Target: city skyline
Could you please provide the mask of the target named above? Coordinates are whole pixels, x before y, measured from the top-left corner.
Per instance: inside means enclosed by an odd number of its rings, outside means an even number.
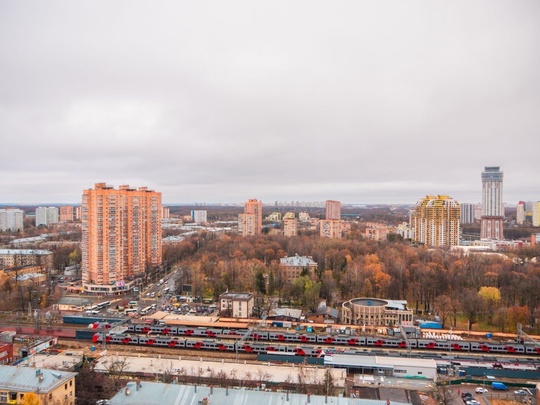
[[[162,192],[164,204],[213,203],[241,203],[252,196],[264,202],[337,200],[345,204],[415,204],[421,195],[450,195],[459,202],[481,202],[481,170],[488,166],[501,166],[505,173],[504,203],[540,200],[540,181],[536,166],[540,127],[537,113],[540,102],[540,54],[537,50],[539,2],[525,0],[516,5],[502,0],[446,3],[345,1],[337,5],[319,1],[253,3],[240,0],[233,5],[215,1],[164,3],[150,6],[142,1],[77,3],[53,0],[28,6],[25,0],[1,2],[0,9],[0,148],[0,203],[12,204],[81,203],[81,191],[100,181],[111,185],[142,184]]]

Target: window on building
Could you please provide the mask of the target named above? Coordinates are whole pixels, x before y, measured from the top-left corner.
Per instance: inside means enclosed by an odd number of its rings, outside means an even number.
[[[8,396],[6,392],[0,392],[0,403],[6,403],[8,399],[7,400]]]
[[[70,380],[69,385],[71,388],[73,381],[73,380]]]
[[[68,385],[66,382],[65,387],[66,391],[68,389]]]

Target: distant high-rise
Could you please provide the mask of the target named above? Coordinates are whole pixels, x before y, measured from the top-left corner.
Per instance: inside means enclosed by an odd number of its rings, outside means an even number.
[[[59,209],[56,207],[38,207],[35,212],[36,216],[36,226],[44,225],[46,226],[50,224],[59,223]]]
[[[516,211],[516,223],[520,225],[523,225],[525,220],[525,202],[521,201],[520,201],[517,206]]]
[[[503,194],[503,173],[498,165],[492,167],[486,167],[482,175],[482,206],[481,229],[481,238],[486,239],[503,240],[503,223],[504,217]]]
[[[342,238],[342,220],[320,220],[319,223],[320,237],[336,238]]]
[[[0,209],[0,231],[10,231],[15,232],[23,230],[23,225],[24,211],[20,209],[10,208]]]
[[[256,199],[250,199],[245,203],[244,208],[244,213],[239,215],[239,232],[244,236],[251,236],[260,235],[262,232],[262,202]]]
[[[418,202],[410,217],[410,225],[412,232],[412,240],[430,246],[456,246],[459,244],[460,224],[460,203],[448,196],[440,195],[438,196],[427,196]]]
[[[532,207],[532,225],[536,227],[540,226],[540,201],[535,201],[537,202],[533,202]]]
[[[463,224],[467,224],[474,223],[475,218],[474,213],[475,209],[475,205],[474,204],[466,203],[462,203],[461,205],[461,209],[460,222]]]
[[[205,223],[207,222],[207,211],[205,210],[192,210],[191,213],[192,221],[198,224]]]
[[[148,190],[145,186],[134,189],[126,185],[122,186],[117,190],[102,183],[96,183],[94,189],[84,190],[82,198],[82,275],[84,291],[91,293],[112,293],[130,290],[135,276],[142,275],[151,267],[159,266],[162,262],[162,249],[161,218],[162,212],[161,193]]]
[[[339,201],[327,200],[326,203],[326,208],[325,212],[326,214],[325,219],[328,220],[340,220],[341,218],[341,204]]]
[[[73,206],[61,206],[59,209],[59,221],[62,222],[73,222],[75,217],[75,211]]]
[[[284,230],[284,236],[288,237],[297,235],[297,231],[298,225],[297,227],[298,222],[294,215],[291,219],[291,217],[284,218],[283,222]]]

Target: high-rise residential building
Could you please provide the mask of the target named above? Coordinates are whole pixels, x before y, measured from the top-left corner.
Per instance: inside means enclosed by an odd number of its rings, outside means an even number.
[[[523,225],[525,221],[525,202],[521,201],[517,204],[516,211],[516,223],[519,225]]]
[[[481,229],[481,239],[503,240],[503,223],[504,217],[503,194],[503,172],[501,172],[499,166],[493,166],[491,167],[486,167],[481,176],[482,180],[482,206]]]
[[[327,220],[340,220],[341,218],[341,203],[338,201],[328,200],[326,201],[325,218]]]
[[[82,208],[81,206],[77,206],[75,209],[75,220],[77,221],[81,221],[82,217]]]
[[[291,217],[286,217],[288,218],[284,218],[283,222],[284,228],[284,236],[288,237],[292,236],[296,236],[298,231],[297,220],[295,217],[289,218]]]
[[[169,219],[170,217],[170,208],[168,207],[162,207],[162,219]]]
[[[437,196],[427,196],[418,202],[410,217],[410,225],[412,232],[412,237],[413,241],[430,246],[456,246],[459,244],[460,224],[460,203],[448,196],[439,195]]]
[[[342,236],[342,221],[340,220],[341,216],[341,202],[332,200],[327,200],[325,204],[325,220],[321,220],[319,223],[320,237],[341,238]]]
[[[467,224],[474,223],[475,219],[475,204],[466,203],[462,203],[461,206],[461,213],[460,220],[462,224]]]
[[[342,220],[320,220],[319,223],[320,237],[336,238],[342,238]]]
[[[36,210],[36,226],[45,225],[45,226],[59,222],[59,211],[57,207],[37,207]]]
[[[532,225],[536,227],[540,226],[540,201],[536,201],[538,202],[533,202],[532,207]]]
[[[6,208],[4,209],[0,209],[0,231],[10,231],[15,232],[23,230],[23,225],[24,211],[20,209],[10,208]]]
[[[150,190],[145,187],[131,188],[125,184],[117,189],[104,183],[96,183],[94,189],[84,190],[82,198],[82,274],[84,291],[92,293],[115,293],[129,290],[134,284],[134,278],[141,276],[150,268],[162,265],[162,237],[161,232],[162,198],[161,193]]]
[[[73,206],[61,206],[59,209],[59,221],[62,222],[73,222],[75,218],[75,210]]]
[[[262,202],[256,199],[250,199],[245,203],[244,208],[244,213],[239,215],[239,232],[244,236],[251,236],[260,235],[262,231]]]
[[[193,221],[194,222],[198,224],[206,223],[207,221],[207,211],[205,210],[192,210],[191,213],[191,217]]]
[[[310,221],[310,217],[308,213],[306,212],[300,212],[299,215],[299,221],[302,222],[308,222]]]

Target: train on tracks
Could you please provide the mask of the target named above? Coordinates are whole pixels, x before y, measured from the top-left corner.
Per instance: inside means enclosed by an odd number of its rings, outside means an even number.
[[[230,329],[176,325],[127,324],[122,333],[108,333],[109,325],[105,323],[94,324],[107,333],[78,333],[77,338],[84,339],[91,338],[95,343],[101,342],[104,335],[107,342],[122,344],[230,351],[252,353],[280,352],[311,356],[320,356],[323,351],[320,347],[316,348],[307,345],[318,345],[333,346],[332,349],[339,350],[344,347],[351,348],[411,349],[418,350],[444,351],[458,353],[483,353],[540,356],[540,345],[513,342],[509,343],[503,343],[472,341],[457,341],[413,338],[409,338],[407,342],[403,339],[392,337],[296,333],[276,331],[263,331],[243,329]]]
[[[175,337],[153,336],[122,334],[111,334],[95,333],[92,338],[92,342],[97,343],[102,343],[104,337],[107,344],[138,345],[138,346],[171,348],[197,350],[207,350],[253,354],[266,354],[271,353],[283,355],[290,355],[312,357],[322,357],[325,353],[322,348],[302,346],[282,345],[276,345],[260,343],[213,339],[179,338]]]

